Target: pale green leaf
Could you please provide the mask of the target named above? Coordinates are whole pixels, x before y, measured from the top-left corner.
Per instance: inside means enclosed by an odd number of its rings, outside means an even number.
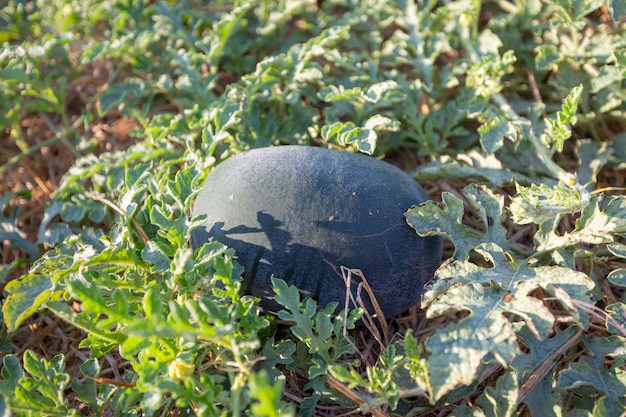
[[[503,146],[505,138],[510,139],[515,139],[517,136],[517,130],[514,124],[502,118],[496,118],[494,117],[486,122],[477,129],[480,134],[480,142],[482,147],[487,154],[492,154],[499,150]]]
[[[517,407],[518,389],[517,379],[514,373],[509,372],[498,378],[495,388],[491,387],[487,387],[482,395],[478,398],[477,403],[484,411],[486,417],[505,417],[517,415]]]
[[[470,185],[462,190],[471,206],[475,209],[484,225],[485,232],[474,230],[463,224],[464,208],[462,200],[447,192],[442,193],[443,209],[431,201],[410,208],[405,214],[408,224],[416,230],[421,236],[440,235],[448,238],[455,244],[455,251],[454,258],[463,260],[468,258],[471,251],[483,242],[495,243],[503,248],[508,248],[508,243],[506,236],[506,232],[502,224],[502,213],[504,202],[503,197],[494,193],[484,186]]]
[[[606,322],[606,326],[608,331],[613,334],[618,334],[622,336],[626,337],[626,304],[620,302],[616,302],[618,303],[611,304],[605,307],[605,310],[608,315]]]
[[[151,271],[155,272],[160,271],[165,271],[169,269],[171,262],[170,258],[160,247],[158,243],[153,240],[149,240],[146,244],[141,253],[141,256],[144,261],[152,265]]]
[[[595,287],[594,281],[584,273],[573,270],[567,267],[555,266],[542,266],[534,268],[536,275],[534,279],[541,288],[546,292],[551,295],[571,314],[574,321],[584,328],[589,326],[591,318],[586,308],[580,305],[577,301],[587,305],[594,303],[594,296],[593,291]]]
[[[542,71],[547,71],[551,69],[551,67],[560,61],[562,58],[556,46],[552,44],[548,43],[540,44],[536,49],[535,65],[537,70]]]
[[[597,181],[597,176],[601,169],[606,165],[609,160],[611,153],[606,143],[602,144],[591,140],[582,140],[577,142],[577,152],[580,162],[580,164],[577,176],[580,183],[584,185],[589,189],[593,189]]]
[[[572,338],[577,334],[577,327],[569,327],[563,331],[556,329],[554,335],[550,337],[541,339],[537,337],[529,327],[521,322],[517,327],[516,333],[523,342],[527,349],[527,353],[519,352],[511,365],[516,371],[518,375],[520,385],[523,385],[544,363],[548,359]]]
[[[546,127],[541,137],[545,146],[552,148],[552,152],[562,152],[565,140],[571,137],[571,132],[570,125],[574,125],[577,121],[576,114],[577,109],[583,90],[582,84],[573,88],[565,99],[561,111],[557,112],[554,116],[546,119]]]
[[[497,186],[510,183],[516,180],[519,182],[527,183],[532,182],[531,179],[520,173],[511,170],[504,166],[502,162],[494,155],[484,155],[473,149],[468,152],[457,156],[457,160],[453,160],[446,156],[443,156],[437,161],[421,165],[413,170],[410,174],[418,181],[425,180],[450,179],[463,179],[474,178],[492,185]]]
[[[386,117],[379,114],[375,114],[366,121],[363,128],[370,129],[377,129],[384,130],[395,131],[399,129],[399,123],[397,120]]]
[[[593,286],[593,281],[581,273],[562,267],[544,267],[534,268],[507,258],[500,248],[494,245],[482,244],[477,249],[493,267],[483,268],[467,261],[456,260],[443,265],[436,273],[436,279],[426,286],[422,301],[427,305],[427,317],[432,318],[446,314],[464,312],[468,315],[436,332],[427,342],[429,379],[433,396],[437,399],[459,386],[471,384],[478,375],[481,364],[488,360],[495,360],[507,367],[516,356],[517,337],[510,321],[513,316],[522,320],[537,340],[544,340],[552,330],[554,317],[541,300],[532,296],[538,288],[553,294],[570,307],[574,314],[578,313],[572,299],[590,303],[589,291]]]
[[[477,62],[471,65],[467,71],[466,86],[473,88],[478,96],[487,98],[501,91],[503,87],[501,80],[510,65],[516,62],[516,58],[512,49],[504,52],[501,56],[497,54],[488,54],[480,57],[481,62]]]
[[[343,145],[355,144],[358,150],[369,155],[373,154],[375,150],[378,137],[377,133],[373,130],[359,127],[354,128],[343,132],[339,135],[339,143]]]
[[[78,399],[91,407],[96,413],[100,413],[106,398],[99,398],[98,393],[99,384],[93,379],[99,377],[100,375],[101,366],[95,358],[91,358],[80,365],[80,371],[87,377],[82,381],[77,378],[72,380],[71,385],[72,389],[77,395]],[[100,385],[105,393],[107,390],[104,385]]]
[[[146,86],[142,80],[135,78],[129,78],[121,83],[112,85],[103,91],[99,98],[99,113],[103,116],[119,106],[124,106],[133,101],[138,100],[145,90]],[[128,98],[132,96],[132,100]]]
[[[8,404],[7,403],[7,397],[3,396],[0,396],[0,417],[11,417],[12,415],[11,410]],[[1,32],[0,35],[1,37]]]
[[[0,384],[0,396],[9,397],[12,395],[20,380],[24,375],[19,359],[13,354],[8,354],[2,358],[2,364]]]
[[[382,82],[371,85],[364,93],[363,96],[365,98],[370,102],[375,103],[383,99],[386,94],[391,91],[398,88],[398,83],[392,80],[387,80]]]
[[[564,399],[561,390],[558,389],[556,379],[556,370],[551,370],[526,397],[524,401],[532,417],[564,417],[563,405]]]
[[[583,195],[580,191],[566,184],[560,182],[555,186],[549,186],[545,184],[533,184],[529,187],[527,187],[516,184],[517,194],[511,198],[510,210],[512,214],[512,218],[514,222],[521,225],[530,223],[541,224],[545,222],[553,220],[565,214],[576,213],[584,208],[588,205],[587,194]]]
[[[620,84],[624,77],[625,70],[616,66],[603,66],[600,70],[598,75],[591,80],[591,93],[596,94],[602,89],[608,87],[612,84],[616,83]]]
[[[65,373],[65,357],[62,355],[57,355],[49,360],[37,358],[33,351],[28,350],[24,353],[23,362],[24,370],[31,376],[20,379],[19,384],[15,392],[15,401],[21,406],[31,407],[38,415],[54,410],[57,415],[62,414],[69,416],[76,416],[79,412],[71,409],[64,392],[69,384],[70,379],[69,375]]]
[[[9,201],[16,197],[29,197],[30,193],[28,192],[10,192],[0,196],[0,241],[8,241],[15,248],[20,248],[25,250],[31,258],[36,258],[39,254],[39,249],[36,245],[29,241],[25,233],[21,231],[18,225],[18,211],[14,209],[8,216],[5,215],[5,211],[9,211],[7,208]]]
[[[521,324],[516,332],[527,348],[529,353],[520,353],[516,356],[511,365],[517,372],[519,386],[531,382],[531,378],[537,378],[536,372],[550,363],[553,368],[545,370],[545,375],[526,396],[523,401],[529,409],[533,417],[562,417],[562,399],[560,391],[556,388],[555,373],[558,363],[551,357],[556,354],[577,335],[577,328],[572,326],[562,331],[556,329],[554,336],[542,340],[538,339],[526,325]]]
[[[535,237],[537,251],[546,252],[579,244],[600,244],[614,242],[614,235],[626,233],[626,198],[619,196],[614,197],[598,195],[592,197],[589,203],[584,207],[573,231],[557,235],[558,218],[549,219],[545,217],[544,221]],[[569,209],[563,206],[559,209],[563,210],[576,209],[573,205]]]
[[[435,304],[428,309],[428,317],[432,318],[443,314],[468,311],[469,315],[457,323],[450,324],[435,333],[427,342],[426,346],[430,354],[427,364],[431,395],[434,400],[438,400],[446,394],[461,385],[469,385],[478,377],[481,366],[490,360],[494,360],[506,367],[515,356],[517,343],[511,324],[505,317],[506,308],[502,309],[504,292],[487,291],[479,284],[460,284],[449,289],[447,293],[440,297]],[[529,306],[532,310],[540,304]]]
[[[376,148],[378,136],[375,130],[369,128],[356,126],[353,122],[336,122],[322,127],[322,137],[328,141],[333,141],[343,146],[354,144],[359,151],[368,154],[373,154]]]

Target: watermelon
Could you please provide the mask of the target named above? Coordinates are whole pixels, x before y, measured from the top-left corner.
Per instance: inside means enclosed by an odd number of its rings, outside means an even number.
[[[424,284],[431,279],[441,260],[443,242],[440,236],[421,237],[406,223],[404,213],[412,206],[429,200],[426,192],[412,177],[389,163],[364,155],[317,147],[292,145],[251,150],[226,159],[211,171],[194,203],[193,215],[207,215],[204,225],[192,231],[192,246],[196,248],[209,241],[218,241],[234,249],[237,261],[244,267],[242,291],[261,299],[261,306],[270,311],[276,311],[281,307],[273,300],[272,275],[297,287],[303,297],[313,297],[321,307],[336,301],[343,308],[346,295],[345,268],[361,270],[386,318],[401,314],[419,301]],[[371,301],[363,290],[361,294],[367,309],[373,312]],[[354,274],[350,290],[355,293],[359,280]]]

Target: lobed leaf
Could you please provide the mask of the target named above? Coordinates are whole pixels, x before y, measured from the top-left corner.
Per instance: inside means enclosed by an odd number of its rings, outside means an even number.
[[[518,135],[518,131],[514,124],[506,120],[502,117],[494,117],[490,119],[478,128],[478,132],[480,133],[480,142],[483,149],[486,153],[491,154],[499,150],[503,146],[505,138],[512,139],[516,139]]]
[[[517,408],[518,386],[515,374],[510,371],[497,379],[496,387],[487,387],[479,398],[474,406],[470,406],[466,403],[455,410],[451,415],[458,417],[466,416],[469,417],[504,417],[517,415]]]
[[[485,233],[478,231],[463,224],[464,209],[462,201],[452,194],[447,192],[442,193],[443,208],[439,207],[435,202],[429,201],[411,208],[404,214],[409,225],[417,231],[421,236],[440,235],[449,238],[455,245],[454,259],[467,260],[470,252],[484,242],[494,243],[502,248],[508,249],[508,242],[506,238],[506,232],[502,225],[502,212],[504,205],[504,198],[495,194],[486,187],[482,186],[470,185],[462,190],[471,206],[475,209],[485,229]]]
[[[493,155],[484,155],[475,150],[470,150],[469,152],[459,155],[453,160],[448,157],[442,157],[438,160],[434,162],[424,164],[414,169],[411,173],[417,181],[426,180],[449,179],[464,179],[473,178],[494,186],[498,186],[511,183],[516,180],[523,183],[529,183],[533,181],[530,178],[514,170],[508,168],[500,159]]]
[[[53,293],[54,289],[54,285],[51,279],[43,274],[31,273],[8,283],[5,289],[9,294],[4,301],[2,307],[2,311],[5,323],[9,331],[15,331],[23,321],[40,309]]]
[[[574,213],[582,210],[589,204],[588,195],[583,194],[578,190],[560,181],[556,186],[550,186],[546,184],[532,184],[529,188],[516,184],[517,194],[512,197],[512,201],[510,207],[513,221],[518,224],[527,224],[531,223],[540,224],[558,219],[565,214]]]
[[[559,388],[575,390],[580,387],[589,386],[603,394],[602,405],[607,415],[622,415],[626,410],[623,400],[626,395],[626,374],[619,366],[626,358],[626,338],[618,336],[611,336],[583,340],[589,356],[580,359],[561,372],[558,377],[558,384]],[[606,367],[605,362],[609,357],[618,361],[616,366]]]
[[[479,375],[481,366],[490,361],[495,361],[506,368],[517,355],[517,336],[510,319],[515,318],[523,320],[530,332],[539,340],[545,339],[552,330],[554,315],[533,294],[539,287],[551,293],[557,292],[558,298],[569,305],[574,315],[579,313],[571,299],[590,302],[590,291],[593,287],[593,282],[583,274],[563,267],[544,267],[534,268],[506,257],[500,248],[494,245],[482,244],[477,249],[493,267],[483,268],[467,261],[457,260],[443,265],[436,273],[437,279],[426,286],[422,301],[427,305],[427,317],[432,318],[447,314],[462,314],[458,321],[439,330],[427,341],[426,346],[429,352],[428,369],[432,396],[436,401],[459,386],[471,384]]]
[[[616,235],[626,233],[626,199],[622,196],[609,197],[605,196],[593,196],[585,206],[576,222],[574,230],[561,234],[557,234],[558,218],[548,219],[546,215],[535,237],[537,252],[548,252],[581,244],[603,244],[613,242]],[[566,203],[557,211],[575,209],[573,205],[569,208],[565,207]],[[547,208],[546,214],[551,209]]]

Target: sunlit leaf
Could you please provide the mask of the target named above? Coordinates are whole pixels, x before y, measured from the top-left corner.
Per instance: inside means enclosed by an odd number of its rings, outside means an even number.
[[[443,209],[431,201],[410,208],[405,214],[408,224],[416,230],[421,236],[441,235],[450,239],[455,245],[455,258],[463,260],[469,258],[469,252],[484,242],[495,243],[502,248],[508,248],[505,230],[502,225],[503,198],[490,191],[486,186],[468,186],[462,190],[472,207],[477,211],[480,220],[485,228],[485,232],[475,230],[463,224],[464,209],[463,202],[451,193],[446,192],[442,193]]]
[[[23,321],[40,309],[53,293],[54,285],[50,278],[40,274],[29,274],[17,280],[12,281],[5,287],[9,294],[4,301],[2,309],[5,323],[10,331],[14,331]]]

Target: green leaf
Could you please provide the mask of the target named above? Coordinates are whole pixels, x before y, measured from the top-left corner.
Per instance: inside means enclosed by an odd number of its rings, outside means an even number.
[[[19,359],[14,354],[9,354],[3,357],[1,374],[2,378],[0,381],[0,396],[9,398],[13,395],[15,390],[18,385],[19,381],[24,375]]]
[[[622,196],[611,197],[599,195],[592,197],[589,203],[584,207],[573,231],[557,235],[558,222],[559,218],[547,219],[547,212],[550,208],[546,209],[544,221],[535,237],[536,249],[541,252],[547,252],[579,244],[601,244],[613,242],[616,235],[626,233],[626,198]],[[566,201],[556,211],[566,212],[575,209],[575,201]],[[572,207],[567,207],[568,203]]]
[[[477,249],[493,267],[483,268],[466,261],[457,260],[443,265],[436,273],[436,279],[425,287],[423,302],[427,307],[427,317],[432,318],[447,314],[464,312],[468,315],[436,332],[427,342],[426,346],[431,355],[427,358],[432,397],[438,399],[459,386],[471,384],[479,374],[480,368],[484,363],[494,360],[507,367],[516,356],[517,338],[511,322],[511,316],[523,320],[538,340],[544,339],[551,333],[554,317],[541,301],[532,295],[539,287],[550,293],[557,292],[559,297],[576,315],[577,311],[570,299],[579,299],[589,304],[590,300],[589,290],[593,287],[593,281],[581,273],[562,267],[545,267],[531,268],[525,261],[521,263],[507,258],[500,248],[494,245],[482,244]]]
[[[142,259],[146,262],[153,265],[152,272],[160,272],[167,271],[169,268],[171,263],[171,259],[159,245],[156,241],[150,240],[143,249],[141,253]]]
[[[278,318],[295,323],[290,329],[291,333],[298,339],[305,344],[308,352],[312,355],[309,362],[305,365],[310,379],[305,388],[322,384],[328,372],[328,367],[339,361],[344,354],[354,353],[353,345],[343,335],[344,329],[352,329],[362,313],[360,309],[352,309],[345,322],[343,312],[333,317],[333,313],[337,307],[337,303],[330,303],[318,312],[316,302],[310,298],[306,298],[301,304],[299,290],[294,286],[288,286],[285,281],[272,277],[272,282],[275,294],[275,301],[287,308],[278,312]],[[313,407],[321,397],[316,394],[306,400],[312,403],[306,407]]]
[[[141,80],[134,78],[129,78],[119,84],[115,84],[104,90],[100,96],[99,101],[100,105],[99,109],[99,113],[102,117],[118,106],[124,107],[138,100],[145,90],[145,83]]]
[[[381,101],[387,93],[398,89],[398,83],[392,80],[387,80],[382,82],[374,84],[368,87],[368,89],[364,92],[363,97],[369,101],[375,103]]]
[[[495,155],[484,155],[473,149],[468,152],[458,156],[456,160],[452,160],[448,157],[441,157],[440,160],[422,165],[414,169],[410,174],[418,181],[425,180],[450,179],[466,179],[473,178],[492,185],[497,186],[510,183],[516,180],[523,183],[529,183],[533,181],[526,176],[520,173],[507,168]]]
[[[571,135],[570,125],[576,124],[577,120],[576,115],[578,104],[582,96],[583,88],[582,84],[572,89],[565,99],[561,110],[553,117],[546,119],[546,127],[542,135],[542,140],[545,146],[552,147],[552,152],[562,152],[565,140],[569,139]]]
[[[626,409],[623,403],[626,392],[626,375],[619,365],[626,361],[626,338],[617,336],[611,336],[584,340],[588,355],[573,363],[559,374],[558,381],[558,386],[563,389],[575,390],[580,387],[589,386],[603,394],[603,405],[606,410],[606,415],[621,415]],[[604,361],[609,357],[617,360],[618,365],[607,368]]]
[[[548,316],[534,318],[538,321],[547,319],[546,324],[551,325],[550,314],[538,301],[533,301],[528,297],[515,303],[515,311],[511,311],[504,299],[508,292],[487,290],[477,282],[453,286],[433,304],[428,308],[427,317],[433,318],[443,314],[466,311],[470,314],[458,323],[450,324],[435,333],[428,341],[426,345],[430,355],[427,362],[431,395],[434,400],[438,400],[458,386],[471,384],[480,374],[480,366],[495,360],[503,366],[508,366],[516,354],[517,339],[510,323],[504,314],[523,314],[529,317],[541,311]]]
[[[269,417],[292,416],[294,412],[293,408],[285,405],[282,400],[284,382],[279,382],[272,384],[268,377],[266,372],[262,371],[261,372],[252,374],[250,380],[250,396],[256,401],[249,407],[254,416]]]
[[[513,50],[509,50],[500,56],[497,54],[487,54],[480,57],[481,62],[474,62],[467,71],[466,86],[474,89],[477,96],[488,98],[502,90],[503,86],[501,80],[508,69],[517,59]]]
[[[622,287],[626,287],[626,268],[619,268],[611,271],[607,276],[607,280],[613,284]],[[614,255],[626,261],[626,245],[621,243],[614,242],[607,245],[608,251]]]
[[[470,406],[465,403],[451,414],[456,417],[467,416],[504,417],[517,415],[517,407],[518,387],[516,377],[514,373],[509,372],[498,378],[495,388],[487,387],[479,398],[474,406]]]
[[[120,290],[114,290],[105,298],[102,289],[87,275],[73,274],[68,281],[68,290],[71,295],[82,303],[81,307],[83,311],[97,314],[98,318],[97,327],[101,330],[109,329],[114,329],[118,330],[132,318],[128,311],[129,303]]]
[[[399,121],[383,116],[379,114],[376,114],[367,119],[363,128],[375,130],[374,129],[391,131],[395,131],[399,130]]]
[[[463,221],[464,211],[463,202],[451,193],[447,192],[442,193],[443,209],[431,200],[411,208],[404,214],[408,223],[420,236],[439,235],[449,238],[455,245],[454,258],[464,260],[469,258],[469,252],[482,243],[495,243],[502,248],[508,248],[508,242],[506,238],[506,231],[502,225],[502,212],[504,204],[503,197],[494,193],[484,186],[470,185],[462,190],[471,206],[475,209],[486,232],[481,232],[464,225]]]
[[[607,277],[607,280],[613,284],[620,287],[626,287],[626,268],[619,268],[621,269],[616,269],[610,272]]]
[[[607,145],[605,144],[600,144],[591,140],[582,140],[577,142],[577,153],[580,160],[580,165],[577,176],[580,184],[586,185],[587,189],[592,190],[597,182],[597,177],[601,169],[608,163],[611,153]]]
[[[547,71],[549,70],[562,59],[557,47],[553,44],[549,43],[539,45],[536,49],[535,66],[537,70],[542,71]]]
[[[378,136],[373,128],[359,127],[352,122],[336,122],[330,125],[326,125],[322,127],[322,137],[327,141],[333,141],[343,146],[354,144],[359,151],[370,155],[374,153],[376,147]],[[372,123],[376,124],[380,121],[373,120]]]
[[[283,374],[277,369],[277,365],[288,365],[294,362],[293,356],[296,350],[295,344],[290,340],[281,340],[277,343],[272,335],[266,342],[263,348],[262,354],[265,359],[263,362],[263,367],[268,374],[275,379]]]
[[[43,359],[38,359],[32,351],[28,350],[24,354],[23,360],[24,364],[24,370],[31,376],[21,378],[15,392],[14,405],[18,408],[25,408],[33,411],[40,415],[77,416],[79,412],[71,409],[64,394],[65,388],[69,385],[70,377],[64,372],[65,368],[65,358],[61,355],[54,356],[50,361]]]
[[[626,260],[626,244],[615,242],[607,244],[607,250],[614,255],[625,260]]]
[[[591,80],[591,93],[596,94],[601,90],[608,87],[612,84],[619,83],[623,80],[626,71],[622,68],[615,66],[603,66],[600,70],[598,75]]]
[[[480,142],[485,152],[489,154],[493,154],[503,146],[505,137],[506,138],[514,140],[518,135],[517,130],[514,124],[506,120],[502,116],[498,118],[494,117],[487,121],[477,129],[480,134]]]
[[[587,196],[580,193],[580,191],[561,182],[555,186],[551,186],[544,184],[533,184],[529,187],[527,187],[516,184],[517,194],[511,198],[510,210],[512,214],[512,218],[514,222],[521,225],[531,223],[540,224],[557,219],[564,215],[578,212],[585,208],[589,203]]]
[[[4,301],[2,308],[5,323],[9,331],[15,331],[23,321],[39,310],[44,303],[48,300],[53,293],[54,285],[50,278],[41,274],[31,273],[10,282],[4,287],[9,294]]]
[[[100,366],[98,362],[95,358],[91,358],[80,365],[80,370],[86,378],[82,382],[78,379],[73,379],[71,383],[72,390],[77,394],[79,400],[86,404],[88,404],[95,413],[100,413],[106,400],[106,394],[112,391],[112,387],[107,387],[107,385],[98,385],[94,378],[98,378],[100,375]],[[98,396],[99,386],[104,394],[103,396]]]
[[[517,398],[518,392],[517,379],[513,373],[509,372],[499,378],[495,388],[487,387],[484,392],[478,400],[478,405],[484,410],[487,416],[499,417],[512,416],[517,415]]]

